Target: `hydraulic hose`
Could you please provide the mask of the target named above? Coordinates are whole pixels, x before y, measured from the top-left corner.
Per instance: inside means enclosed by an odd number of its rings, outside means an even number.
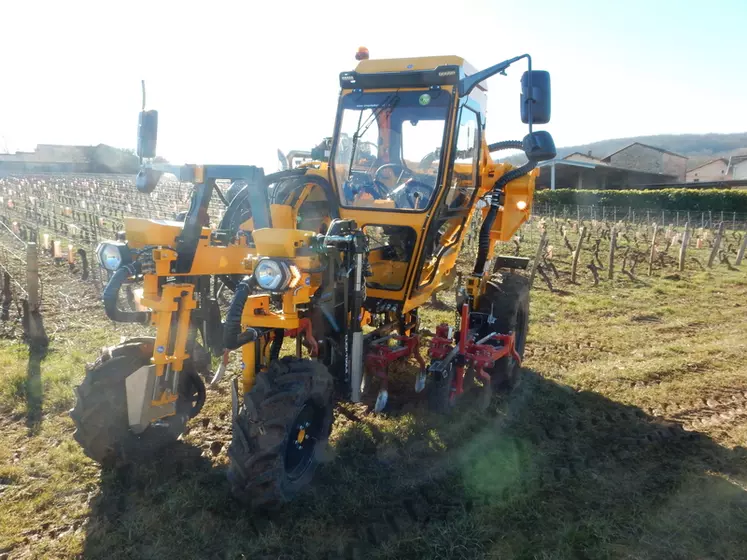
[[[510,140],[508,141],[503,141],[492,144],[491,143],[488,147],[490,153],[497,151],[509,149],[514,149],[523,150],[523,141],[518,141]]]
[[[241,319],[247,298],[250,293],[252,288],[251,284],[252,280],[246,276],[236,287],[224,324],[224,347],[229,350],[234,350],[247,343],[256,341],[261,334],[257,329],[250,328],[243,332],[241,330]]]
[[[294,192],[302,189],[308,184],[313,184],[320,187],[325,194],[328,202],[330,215],[331,219],[339,218],[339,205],[338,200],[329,182],[324,178],[314,175],[302,175],[288,180],[290,186],[286,186],[281,192],[286,200]],[[273,193],[271,203],[277,202],[279,185]]]
[[[280,354],[284,338],[284,329],[275,329],[275,335],[272,341],[270,349],[270,360],[273,361],[279,359]]]
[[[237,229],[239,224],[232,223],[238,218],[242,218],[244,214],[249,212],[250,208],[246,199],[249,193],[250,185],[245,185],[232,195],[227,205],[227,209],[217,229],[233,229],[234,224]],[[262,188],[266,188],[271,184],[280,180],[293,177],[305,172],[302,170],[293,170],[291,171],[283,171],[265,176],[264,183]]]
[[[118,299],[119,291],[123,283],[129,276],[134,275],[135,271],[129,266],[123,266],[116,270],[105,287],[102,297],[106,314],[112,321],[126,323],[138,323],[147,324],[150,320],[151,312],[135,311],[137,312],[123,311],[118,308]]]
[[[478,252],[473,273],[479,275],[483,273],[490,247],[490,232],[495,221],[500,205],[502,192],[505,186],[511,181],[521,177],[533,170],[536,166],[536,162],[528,162],[522,166],[507,172],[498,179],[492,189],[490,207],[481,227],[478,240]],[[505,149],[522,149],[523,145],[522,141],[505,141],[489,145],[489,151],[492,152]]]
[[[264,184],[262,188],[268,188],[270,185],[292,180],[303,181],[302,185],[309,183],[317,184],[324,192],[330,204],[331,212],[335,217],[339,217],[339,205],[336,197],[328,181],[324,178],[312,175],[305,176],[307,170],[303,169],[294,169],[279,172],[264,176]],[[246,199],[249,193],[249,185],[245,185],[233,196],[223,217],[217,229],[231,229],[238,228],[239,224],[233,223],[238,219],[247,219],[251,216],[244,216],[250,209]]]

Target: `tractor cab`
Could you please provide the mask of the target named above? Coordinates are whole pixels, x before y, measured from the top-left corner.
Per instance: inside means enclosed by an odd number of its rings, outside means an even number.
[[[440,168],[442,146],[451,104],[451,96],[442,90],[430,92],[413,91],[355,92],[342,97],[342,109],[335,153],[334,167],[341,205],[350,207],[408,211],[422,211],[429,207],[436,191]]]
[[[329,178],[338,196],[341,217],[355,220],[369,239],[371,274],[367,281],[370,297],[403,302],[419,293],[431,292],[452,278],[456,255],[476,192],[486,96],[482,84],[463,96],[459,94],[459,81],[475,72],[461,57],[443,56],[406,59],[362,60],[354,71],[340,74],[341,92],[330,160]]]

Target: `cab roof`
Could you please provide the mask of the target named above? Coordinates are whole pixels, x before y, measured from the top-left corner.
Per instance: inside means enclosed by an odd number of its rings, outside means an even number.
[[[407,58],[377,59],[371,59],[361,60],[355,68],[355,72],[361,74],[368,74],[421,71],[433,70],[439,67],[448,66],[459,66],[464,76],[470,76],[478,71],[463,58],[455,55],[443,55],[441,56],[413,57]],[[482,83],[478,85],[483,91],[487,91],[486,85]]]

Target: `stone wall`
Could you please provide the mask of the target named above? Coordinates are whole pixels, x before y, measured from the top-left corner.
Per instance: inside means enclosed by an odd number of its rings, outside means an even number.
[[[719,181],[730,178],[726,176],[728,166],[727,161],[720,159],[708,163],[686,173],[686,182],[704,182]]]
[[[645,172],[672,176],[684,182],[686,173],[687,158],[677,156],[638,144],[634,144],[604,159],[613,166]]]
[[[663,173],[677,177],[679,181],[684,182],[686,177],[687,163],[687,158],[667,153],[661,153],[663,164]]]

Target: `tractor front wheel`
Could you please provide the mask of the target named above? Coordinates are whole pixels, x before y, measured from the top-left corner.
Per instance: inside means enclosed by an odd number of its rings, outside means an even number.
[[[129,427],[125,379],[142,366],[149,364],[153,352],[154,338],[141,338],[127,341],[106,351],[86,373],[84,380],[75,390],[77,403],[70,413],[75,425],[74,439],[80,444],[87,456],[105,466],[114,466],[147,458],[161,448],[176,440],[183,432],[187,420],[198,413],[205,399],[204,383],[194,369],[191,360],[186,361],[180,383],[180,395],[176,405],[177,414],[154,423],[139,434],[133,433]]]
[[[228,476],[234,495],[255,509],[273,509],[289,501],[310,482],[319,462],[318,451],[321,445],[325,445],[331,430],[333,416],[331,402],[333,387],[333,378],[324,365],[316,361],[287,357],[273,361],[268,369],[257,374],[254,386],[246,395],[233,422],[233,438],[228,450],[230,461]]]

